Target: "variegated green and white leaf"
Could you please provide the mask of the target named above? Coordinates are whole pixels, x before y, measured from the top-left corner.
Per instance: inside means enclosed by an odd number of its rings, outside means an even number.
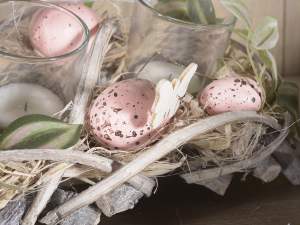
[[[251,27],[252,22],[251,22],[249,10],[247,6],[244,2],[243,0],[220,0],[221,4],[231,13],[240,20],[246,25],[249,30]]]
[[[271,17],[265,17],[261,24],[259,24],[252,37],[251,42],[252,46],[256,49],[261,50],[269,50],[273,48],[277,45],[279,38],[278,22],[275,18]]]
[[[29,115],[18,119],[9,126],[4,130],[0,137],[0,150],[17,149],[33,149],[37,148],[42,149],[48,148],[63,149],[70,147],[77,143],[80,138],[81,131],[82,125],[74,125],[68,124],[47,116],[41,115]]]

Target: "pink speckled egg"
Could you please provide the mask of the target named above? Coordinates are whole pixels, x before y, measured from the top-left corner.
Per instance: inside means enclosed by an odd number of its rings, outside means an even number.
[[[149,81],[141,79],[129,79],[114,84],[105,89],[94,101],[90,109],[88,117],[88,121],[91,132],[98,141],[105,146],[111,149],[131,150],[135,150],[150,143],[154,133],[151,127],[151,121],[152,115],[151,111],[155,96],[155,86]]]
[[[66,13],[57,9],[51,8],[47,9],[41,10],[35,13],[32,18],[29,34],[30,40],[35,51],[41,55],[48,57],[53,57],[61,55],[66,54],[78,48],[82,44],[83,38],[83,30],[81,25],[77,19]],[[98,18],[94,11],[82,4],[61,4],[59,5],[71,11],[80,17],[86,24],[91,32],[92,34],[96,28],[97,29],[99,22]]]
[[[234,76],[232,77],[228,77],[218,80],[214,81],[207,86],[199,96],[199,101],[201,105],[205,109],[207,113],[211,115],[232,111],[257,111],[261,108],[262,104],[262,90],[257,83],[253,80],[249,78],[246,78]]]

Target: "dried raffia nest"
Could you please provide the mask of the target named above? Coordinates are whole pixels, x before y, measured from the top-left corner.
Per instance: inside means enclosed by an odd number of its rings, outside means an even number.
[[[265,115],[267,119],[274,120],[272,124],[268,121],[241,121],[225,124],[210,131],[196,136],[182,144],[184,147],[180,147],[166,156],[150,165],[143,170],[144,175],[152,177],[163,176],[171,173],[180,174],[200,169],[219,167],[246,160],[259,153],[263,145],[261,144],[266,136],[272,136],[273,139],[280,133],[275,131],[281,127],[276,120],[283,120],[282,116],[274,114],[266,107],[259,115]],[[187,93],[181,104],[180,108],[175,116],[168,125],[161,130],[156,131],[161,135],[159,139],[145,147],[134,151],[110,150],[100,146],[89,133],[89,128],[87,128],[87,144],[93,152],[104,156],[125,164],[133,160],[146,151],[159,141],[176,131],[193,124],[198,121],[209,117],[199,105],[197,98]],[[226,63],[230,68],[242,75],[248,76],[252,74],[251,67],[247,61],[247,57],[244,53],[244,47],[233,40],[232,44],[229,48],[225,57]],[[96,86],[93,92],[93,100],[108,86],[127,77],[136,76],[133,74],[124,72],[115,76],[105,85]],[[221,76],[226,76],[226,71],[217,73],[218,79]]]
[[[126,182],[146,195],[151,195],[155,182],[148,177],[162,176],[171,173],[182,174],[190,180],[208,180],[253,168],[260,162],[272,154],[288,135],[289,117],[273,114],[271,108],[267,107],[261,113],[249,112],[232,112],[210,117],[200,108],[196,99],[192,96],[186,95],[182,101],[180,109],[162,133],[161,138],[148,146],[135,152],[111,151],[96,143],[87,131],[80,143],[65,151],[51,149],[11,150],[0,152],[0,208],[4,207],[7,203],[18,195],[25,195],[40,189],[35,200],[24,218],[24,224],[34,224],[54,191],[63,179],[75,178],[92,186],[91,187],[47,214],[41,221],[47,224],[54,224],[77,209],[96,201]],[[101,80],[114,82],[118,80],[117,74],[126,73],[126,39],[116,32],[116,26],[108,19],[99,32],[95,45],[96,51],[91,54],[91,59],[81,79],[72,108],[58,114],[60,116],[72,111],[68,117],[70,123],[84,123],[85,114],[90,104],[89,100],[92,94],[97,95],[105,86],[97,83],[98,77],[96,71],[100,68],[102,69]],[[241,67],[240,58],[235,58],[235,54],[242,54],[242,49],[233,45],[226,58],[228,65],[237,65],[244,75],[253,74],[247,66]]]

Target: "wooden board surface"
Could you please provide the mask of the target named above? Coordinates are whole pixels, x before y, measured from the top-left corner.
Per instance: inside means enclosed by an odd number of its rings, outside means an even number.
[[[104,217],[101,224],[110,225],[208,225],[300,225],[300,216],[299,212],[300,206],[300,187],[291,186],[283,177],[270,184],[263,184],[262,182],[250,177],[244,182],[236,177],[227,194],[223,197],[218,196],[210,191],[199,186],[185,184],[180,180],[176,178],[166,178],[161,180],[158,192],[155,196],[150,199],[145,199],[139,203],[138,207],[132,211],[121,214],[109,219]]]
[[[286,16],[285,39],[285,47],[284,45],[285,50],[283,54],[284,56],[284,71],[285,69],[287,75],[292,76],[296,76],[300,77],[300,73],[299,75],[300,69],[300,32],[298,31],[300,26],[300,1],[298,0],[286,0]]]

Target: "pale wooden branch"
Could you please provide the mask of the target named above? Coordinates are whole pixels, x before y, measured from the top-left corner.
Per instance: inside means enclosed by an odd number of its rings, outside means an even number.
[[[90,154],[79,151],[69,150],[63,150],[41,149],[27,149],[23,150],[16,150],[0,151],[0,162],[6,162],[11,161],[18,162],[27,161],[42,160],[46,160],[58,162],[62,162],[76,164],[76,163],[89,166],[104,172],[106,173],[110,173],[113,171],[112,164],[113,166],[113,161],[107,158],[101,156],[95,155]]]
[[[85,165],[101,171],[105,173],[109,173],[113,172],[114,166],[122,166],[110,159],[101,156],[85,153],[80,151],[68,150],[37,149],[26,149],[24,150],[16,150],[0,151],[0,162],[6,162],[10,161],[19,162],[25,161],[44,160],[49,160],[51,161],[68,163]],[[142,175],[137,175],[128,181],[129,184],[146,195],[150,196],[155,185],[155,183],[152,179]],[[62,167],[61,164],[55,167],[56,171],[58,166],[61,171]]]
[[[232,112],[206,118],[195,123],[189,126],[172,133],[151,148],[144,152],[135,159],[102,181],[84,191],[77,196],[48,213],[41,221],[42,223],[49,224],[55,224],[61,219],[69,215],[76,210],[80,208],[93,203],[102,196],[107,194],[120,185],[124,183],[129,179],[144,170],[148,166],[165,156],[196,136],[202,134],[229,123],[240,121],[254,121],[263,123],[278,130],[280,127],[273,118],[266,116],[259,115],[255,112]]]
[[[57,188],[57,183],[59,183],[61,179],[64,172],[63,168],[62,170],[57,171],[51,176],[49,178],[47,184],[43,189],[43,192],[38,192],[32,204],[35,207],[30,207],[25,216],[22,222],[22,225],[29,225],[33,224],[37,221],[38,217],[43,210],[46,205],[47,205],[48,201]]]
[[[83,124],[86,110],[94,87],[96,86],[104,59],[108,46],[110,40],[115,30],[115,26],[113,25],[112,21],[108,20],[103,23],[101,29],[97,33],[96,38],[89,56],[87,61],[84,67],[82,75],[79,83],[77,92],[75,98],[73,108],[70,117],[69,122],[75,124]],[[49,184],[44,184],[45,188],[38,193],[38,197],[41,202],[35,201],[34,202],[25,216],[24,220],[23,225],[34,225],[36,221],[35,218],[42,212],[54,191],[58,186],[60,182],[60,177],[53,177],[53,180],[48,183]],[[47,193],[43,191],[47,189]]]

